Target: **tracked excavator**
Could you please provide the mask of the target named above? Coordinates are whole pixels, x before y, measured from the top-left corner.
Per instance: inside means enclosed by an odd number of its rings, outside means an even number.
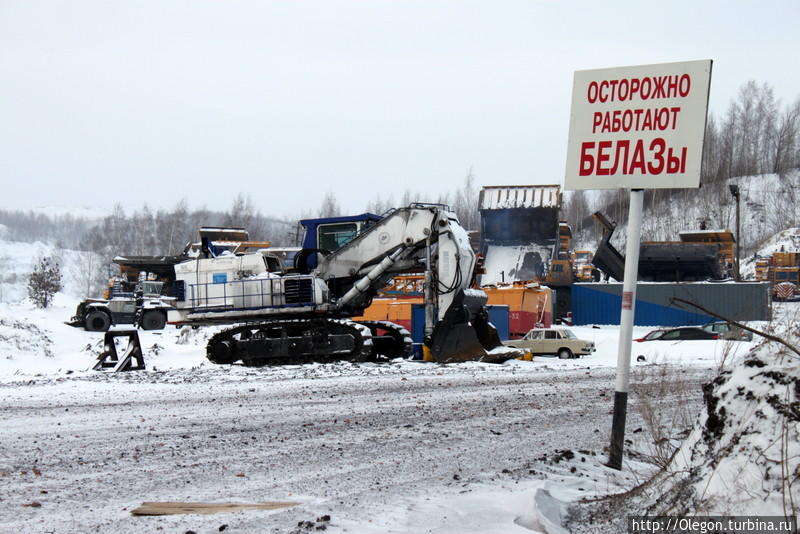
[[[502,345],[496,331],[488,320],[485,293],[470,288],[476,259],[465,230],[446,205],[414,204],[392,211],[336,251],[328,254],[318,249],[303,250],[296,257],[296,272],[285,272],[279,263],[270,261],[269,254],[257,253],[200,258],[176,265],[176,307],[169,312],[168,323],[179,326],[232,325],[213,336],[208,342],[207,358],[217,364],[230,364],[240,361],[247,366],[337,361],[370,361],[380,358],[408,357],[411,352],[411,337],[403,327],[389,322],[354,321],[349,318],[361,315],[376,293],[397,273],[424,270],[426,283],[426,349],[436,362],[500,361],[510,356],[489,353]],[[317,260],[313,269],[306,268],[310,253]]]

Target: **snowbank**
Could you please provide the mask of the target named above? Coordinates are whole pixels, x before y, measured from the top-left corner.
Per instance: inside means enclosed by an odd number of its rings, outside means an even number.
[[[100,265],[100,258],[91,253],[59,248],[53,245],[40,242],[22,243],[3,240],[2,228],[0,228],[0,303],[21,304],[27,297],[27,278],[42,257],[53,258],[60,267],[62,278],[62,290],[65,295],[77,297],[85,294],[87,290],[87,262],[93,262],[97,269]]]
[[[668,469],[657,477],[653,486],[659,488],[658,496],[647,509],[649,515],[680,515],[689,513],[703,515],[770,515],[779,516],[797,514],[800,509],[798,489],[800,485],[800,357],[777,343],[769,343],[762,346],[724,371],[712,382],[704,386],[705,409],[690,436],[678,451]],[[795,345],[799,338],[796,332],[787,332]]]

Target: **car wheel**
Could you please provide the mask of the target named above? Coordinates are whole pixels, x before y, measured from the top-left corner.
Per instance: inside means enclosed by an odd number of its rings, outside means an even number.
[[[166,323],[166,319],[163,312],[159,311],[151,310],[143,314],[141,322],[141,328],[144,330],[158,330],[163,329]]]
[[[566,359],[573,358],[574,356],[571,350],[570,350],[566,348],[561,348],[558,353],[558,357],[561,359]]]
[[[95,310],[86,315],[84,326],[87,331],[105,332],[109,329],[111,322],[111,318],[106,312]]]

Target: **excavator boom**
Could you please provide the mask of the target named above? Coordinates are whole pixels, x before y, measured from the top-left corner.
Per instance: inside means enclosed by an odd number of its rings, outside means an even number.
[[[453,213],[441,205],[415,204],[393,211],[332,254],[319,260],[315,269],[306,275],[270,271],[270,264],[259,254],[233,255],[198,259],[176,266],[179,294],[176,310],[170,315],[170,324],[247,324],[216,334],[209,342],[208,357],[216,363],[230,363],[240,360],[249,365],[343,359],[365,360],[378,355],[407,356],[410,352],[410,335],[401,327],[389,323],[355,322],[348,319],[362,314],[377,292],[396,274],[411,269],[426,272],[431,327],[426,341],[434,358],[439,362],[486,359],[488,351],[501,344],[493,327],[488,321],[485,309],[486,295],[481,291],[468,289],[476,261],[467,234]]]

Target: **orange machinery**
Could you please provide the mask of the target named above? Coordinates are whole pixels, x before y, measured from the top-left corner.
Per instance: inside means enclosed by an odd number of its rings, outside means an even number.
[[[775,252],[767,258],[759,258],[756,263],[756,279],[768,281],[775,283],[788,282],[792,283],[796,285],[800,285],[800,252]]]
[[[424,275],[402,275],[394,277],[391,283],[382,289],[372,303],[364,312],[362,316],[354,318],[354,320],[390,321],[403,326],[410,332],[412,331],[412,304],[424,304],[424,293],[423,289]]]
[[[552,327],[553,307],[552,290],[548,287],[529,282],[516,282],[495,286],[481,287],[487,293],[489,305],[509,305],[509,338],[514,339],[522,338],[533,327]]]
[[[550,288],[534,283],[515,282],[515,283],[480,288],[487,293],[489,305],[509,305],[509,335],[512,340],[522,337],[532,328],[539,326],[550,327],[552,323],[553,305],[552,292]],[[386,320],[402,325],[411,332],[412,326],[412,304],[424,304],[423,275],[402,275],[394,278],[392,283],[384,288],[365,311],[363,316],[353,319],[358,320]]]

